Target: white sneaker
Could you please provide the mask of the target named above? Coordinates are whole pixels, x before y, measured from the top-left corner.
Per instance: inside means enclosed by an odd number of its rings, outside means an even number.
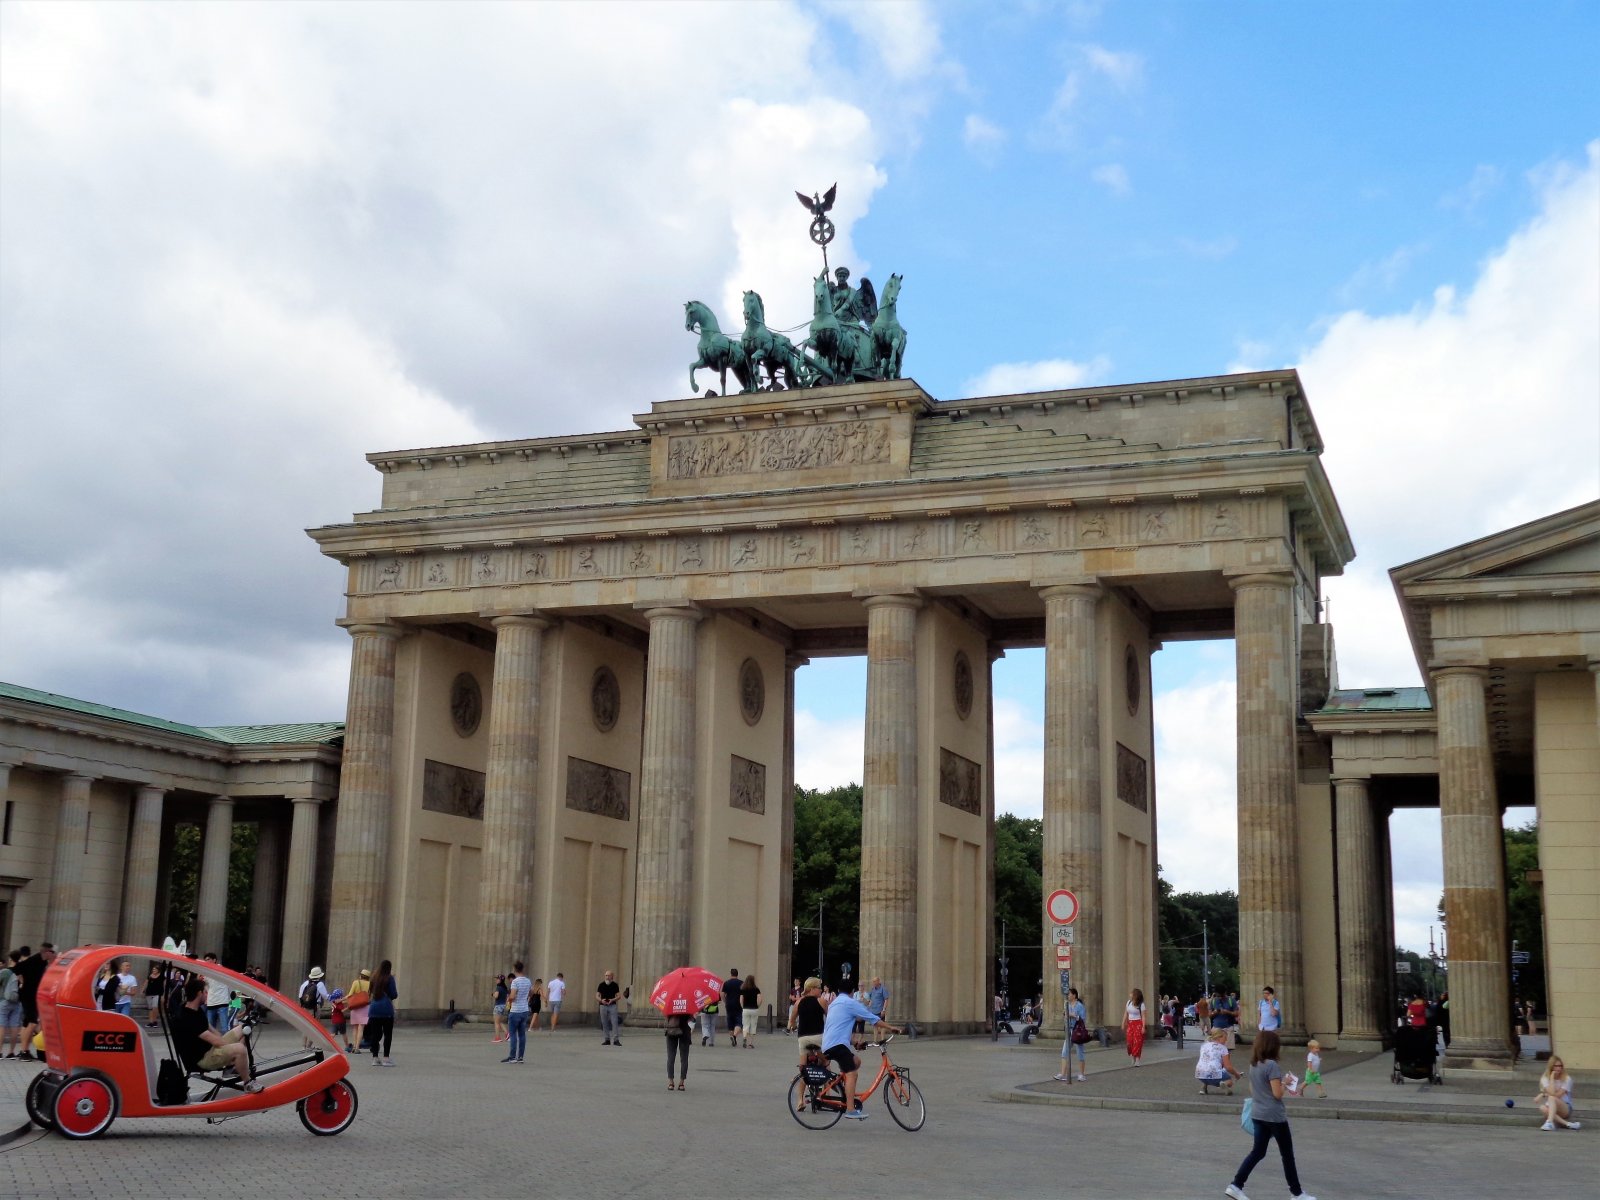
[[[1581,1129],[1581,1122],[1575,1121],[1568,1121],[1567,1127],[1572,1130],[1577,1130]]]
[[[1057,1081],[1070,1081],[1069,1075],[1057,1073],[1052,1078]]]
[[[1224,1195],[1234,1200],[1248,1200],[1248,1198],[1242,1189],[1230,1183],[1225,1190]]]
[[[1087,1078],[1085,1074],[1080,1073],[1076,1077],[1077,1082],[1087,1082]]]
[[[1553,1131],[1555,1127],[1552,1121],[1547,1121],[1540,1126],[1542,1131]]]

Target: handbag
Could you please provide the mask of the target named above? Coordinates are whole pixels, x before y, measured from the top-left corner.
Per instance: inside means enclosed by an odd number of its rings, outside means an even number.
[[[1253,1136],[1255,1132],[1255,1124],[1253,1120],[1253,1097],[1247,1097],[1243,1103],[1240,1115],[1240,1124],[1244,1132]]]
[[[1080,1045],[1088,1043],[1091,1039],[1089,1032],[1083,1019],[1075,1019],[1070,1036],[1071,1044]]]
[[[355,992],[350,995],[346,1002],[346,1010],[363,1008],[369,1005],[371,1001],[371,996],[369,992]]]

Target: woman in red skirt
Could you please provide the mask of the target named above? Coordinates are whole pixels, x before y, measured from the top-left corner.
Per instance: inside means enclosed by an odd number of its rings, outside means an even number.
[[[1135,988],[1130,991],[1122,1027],[1126,1042],[1127,1053],[1132,1058],[1134,1066],[1141,1065],[1142,1052],[1145,1035],[1145,1007],[1143,994],[1140,989]]]

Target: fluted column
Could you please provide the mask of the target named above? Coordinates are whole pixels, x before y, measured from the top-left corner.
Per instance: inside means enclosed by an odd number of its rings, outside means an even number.
[[[282,890],[284,827],[280,820],[275,818],[258,820],[255,863],[253,867],[249,930],[246,958],[248,964],[268,967],[271,963],[282,907]]]
[[[79,944],[83,873],[93,777],[80,774],[71,774],[63,777],[55,831],[54,858],[46,923],[47,936],[60,952]]]
[[[1067,888],[1077,896],[1080,910],[1075,925],[1071,981],[1085,1004],[1089,1023],[1116,1026],[1120,1020],[1121,995],[1107,995],[1105,974],[1101,747],[1098,606],[1104,591],[1097,583],[1051,585],[1039,591],[1045,605],[1046,666],[1043,796],[1043,891]],[[1043,993],[1047,1028],[1063,1025],[1064,1002],[1059,986],[1047,986],[1056,961],[1050,916],[1042,913],[1043,969],[1048,981]]]
[[[985,1025],[992,1019],[992,998],[998,991],[995,917],[996,910],[995,855],[996,850],[995,733],[995,716],[993,671],[994,663],[1004,656],[1004,650],[991,643],[987,646],[985,691],[986,727],[986,760],[984,774],[985,852],[984,905],[986,966],[984,972],[984,989],[980,999]]]
[[[1241,1022],[1252,1031],[1257,1025],[1256,1002],[1263,987],[1272,986],[1282,1008],[1282,1035],[1297,1040],[1305,1037],[1296,804],[1296,689],[1294,579],[1288,572],[1246,574],[1229,579],[1235,598],[1240,955]]]
[[[807,658],[790,651],[785,658],[784,711],[781,814],[779,856],[779,903],[778,910],[779,948],[779,972],[776,983],[785,988],[793,977],[793,880],[795,801],[794,747],[795,743],[795,691],[797,670],[809,662]]]
[[[392,805],[395,680],[398,641],[404,631],[397,626],[384,624],[357,624],[349,627],[353,642],[344,749],[335,835],[327,969],[337,978],[348,978],[374,958],[393,957],[393,949],[380,944],[384,936],[385,896]]]
[[[214,796],[209,802],[203,839],[193,948],[199,953],[216,952],[221,960],[224,954],[223,942],[228,901],[228,889],[232,842],[233,800],[226,796]]]
[[[1337,778],[1332,781],[1335,791],[1337,847],[1336,854],[1339,944],[1338,964],[1342,999],[1340,1036],[1341,1048],[1351,1041],[1378,1041],[1389,1024],[1385,1017],[1387,939],[1383,935],[1383,901],[1374,813],[1367,778]]]
[[[309,958],[316,875],[321,801],[312,796],[294,796],[292,800],[292,814],[283,903],[282,937],[278,978],[283,986],[294,988],[304,978],[311,965]],[[376,964],[364,960],[329,971],[335,981],[353,978],[358,970]]]
[[[1510,1066],[1506,903],[1503,832],[1492,763],[1485,691],[1487,667],[1475,665],[1452,665],[1433,668],[1432,679],[1437,718],[1445,915],[1449,940],[1449,981],[1452,1039],[1448,1057],[1459,1065]]]
[[[551,622],[536,615],[505,615],[492,618],[497,635],[489,725],[480,896],[480,931],[476,978],[484,981],[509,970],[514,961],[530,959],[528,939],[532,921],[532,870],[539,749],[538,726],[543,632]]]
[[[692,858],[696,712],[696,627],[704,613],[690,605],[648,608],[649,631],[637,848],[633,979],[640,991],[647,991],[662,974],[688,962],[693,895]]]
[[[865,597],[868,620],[868,648],[863,809],[861,846],[860,979],[882,976],[897,1018],[917,1018],[917,752],[915,630],[921,599],[915,595],[892,594]]]
[[[154,944],[156,904],[159,881],[160,849],[165,789],[152,785],[140,786],[136,793],[127,854],[120,931],[121,941],[137,945]]]

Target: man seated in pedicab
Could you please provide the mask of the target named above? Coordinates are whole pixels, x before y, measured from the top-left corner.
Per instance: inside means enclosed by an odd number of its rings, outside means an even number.
[[[250,1027],[242,1023],[222,1035],[210,1027],[203,1005],[208,985],[204,977],[193,975],[184,986],[184,1004],[171,1019],[171,1029],[176,1049],[186,1069],[191,1072],[230,1069],[239,1077],[245,1092],[256,1093],[262,1091],[262,1084],[252,1078],[248,1046],[245,1041]]]

